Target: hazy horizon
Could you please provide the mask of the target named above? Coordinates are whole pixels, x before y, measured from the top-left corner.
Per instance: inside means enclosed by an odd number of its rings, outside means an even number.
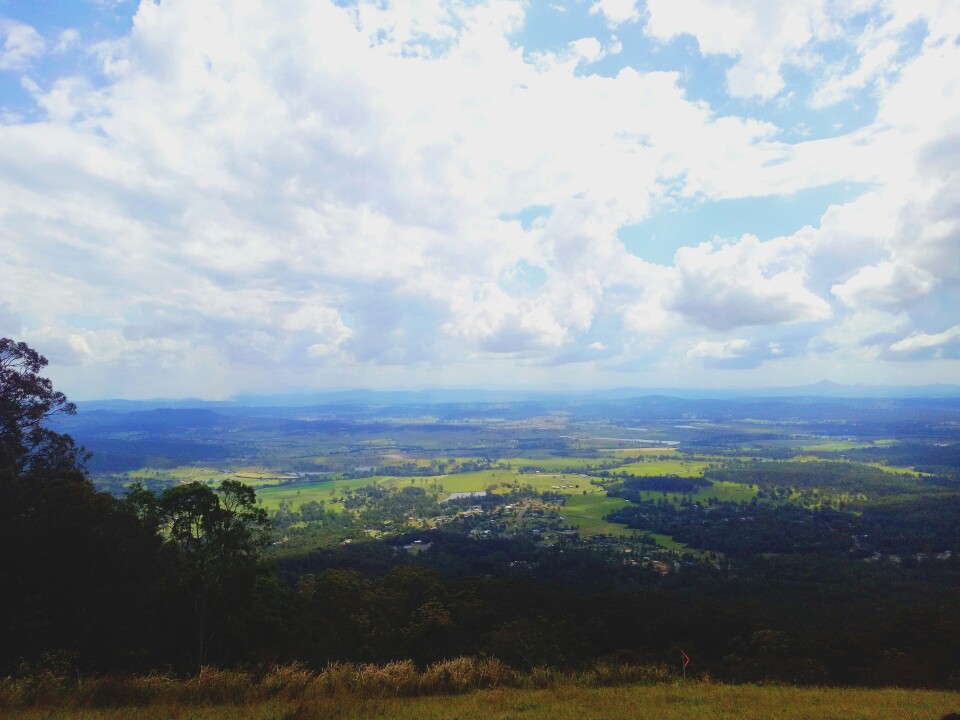
[[[226,398],[212,400],[191,396],[94,397],[72,398],[82,405],[129,403],[133,405],[168,404],[211,404],[262,405],[276,402],[279,406],[320,403],[343,400],[351,402],[378,401],[394,396],[409,397],[411,401],[433,403],[447,402],[522,401],[529,399],[559,400],[577,398],[605,400],[619,392],[629,399],[660,396],[691,400],[702,399],[784,399],[810,397],[828,400],[857,399],[956,399],[960,394],[960,384],[946,383],[903,385],[840,384],[825,380],[814,384],[791,386],[691,387],[617,386],[583,389],[511,387],[423,386],[383,388],[351,387],[323,389],[309,388],[293,388],[277,393],[242,392]],[[452,399],[443,398],[448,393]]]
[[[824,381],[863,386],[918,386],[958,381],[960,368],[960,7],[947,3],[708,0],[412,1],[53,0],[0,4],[0,335],[26,341],[51,360],[48,375],[72,399],[228,398],[245,394],[434,388],[584,391],[629,387],[731,390],[802,387]]]

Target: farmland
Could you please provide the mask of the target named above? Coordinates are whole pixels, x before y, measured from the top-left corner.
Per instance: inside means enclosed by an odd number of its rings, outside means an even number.
[[[254,503],[270,520],[263,567],[273,569],[297,633],[274,632],[260,643],[275,643],[277,657],[307,658],[314,669],[336,660],[437,662],[455,653],[500,658],[511,666],[586,669],[602,659],[671,661],[678,645],[697,657],[698,666],[720,680],[802,683],[950,685],[955,670],[954,635],[960,507],[956,423],[945,409],[935,409],[904,430],[896,404],[815,406],[797,402],[785,422],[781,404],[710,405],[658,399],[549,409],[545,403],[416,407],[359,405],[336,410],[256,410],[254,419],[235,407],[214,423],[208,414],[164,412],[166,440],[142,455],[136,440],[124,451],[113,427],[101,448],[108,456],[93,481],[121,497],[139,482],[160,496],[237,480],[255,491]],[[80,439],[97,453],[96,433]],[[703,420],[704,408],[719,418]]]

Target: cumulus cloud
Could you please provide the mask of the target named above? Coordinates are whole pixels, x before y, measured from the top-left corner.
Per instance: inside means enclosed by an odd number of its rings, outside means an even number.
[[[956,325],[938,333],[915,332],[889,346],[890,355],[895,359],[918,359],[943,358],[960,359],[960,325]]]
[[[844,283],[833,286],[832,292],[846,304],[855,307],[872,306],[882,308],[898,308],[911,303],[928,293],[938,282],[937,278],[920,268],[901,262],[888,261],[879,264],[863,267],[851,278]]]
[[[591,5],[589,12],[593,15],[598,14],[602,15],[607,23],[611,28],[615,28],[627,23],[637,21],[640,17],[636,0],[598,0]]]
[[[41,35],[31,26],[8,19],[0,17],[0,70],[22,70],[28,67],[32,61],[44,53],[46,45]]]
[[[798,349],[798,338],[788,338],[784,341],[768,340],[760,338],[733,338],[735,339],[717,341],[703,340],[694,343],[686,353],[686,359],[697,361],[704,367],[710,369],[755,369],[768,360],[780,360],[797,355]]]
[[[827,320],[833,314],[828,303],[805,287],[802,252],[791,243],[777,242],[762,243],[755,236],[744,236],[738,242],[718,247],[711,243],[703,243],[695,248],[682,248],[676,255],[678,286],[672,304],[673,308],[698,324],[715,329],[726,330],[744,326]]]
[[[809,100],[812,107],[821,108],[847,100],[856,91],[886,83],[900,70],[902,51],[911,44],[911,32],[919,22],[926,26],[928,45],[955,38],[960,29],[960,13],[951,2],[898,3],[887,0],[858,0],[851,2],[830,2],[826,0],[799,0],[789,3],[770,3],[763,0],[649,0],[645,33],[665,43],[683,34],[693,35],[703,55],[725,55],[735,60],[726,73],[727,90],[733,97],[769,100],[786,91],[785,67],[812,73],[816,82]],[[840,60],[826,58],[840,47],[846,50]]]
[[[825,0],[804,0],[788,3],[771,3],[759,0],[647,0],[649,16],[644,30],[651,36],[662,41],[668,41],[681,34],[689,34],[695,37],[703,54],[720,54],[738,58],[726,74],[728,91],[735,97],[769,99],[783,90],[785,83],[781,70],[786,63],[802,63],[801,50],[814,39],[824,39],[836,33],[836,28],[825,12]]]

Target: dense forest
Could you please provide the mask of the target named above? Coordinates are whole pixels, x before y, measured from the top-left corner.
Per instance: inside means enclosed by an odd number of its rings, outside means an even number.
[[[785,504],[644,500],[644,490],[693,492],[709,481],[666,476],[607,478],[611,496],[630,501],[613,518],[642,532],[666,534],[698,550],[685,556],[683,572],[644,572],[598,542],[588,549],[570,532],[549,546],[527,538],[476,540],[479,527],[463,516],[442,529],[400,532],[376,542],[297,543],[306,528],[337,528],[338,537],[362,537],[363,527],[446,510],[419,487],[349,491],[341,500],[357,514],[335,513],[316,501],[268,515],[258,504],[255,489],[238,482],[184,482],[162,489],[133,483],[122,497],[97,491],[84,470],[87,454],[69,435],[51,429],[50,420],[76,410],[41,374],[47,360],[26,345],[0,340],[0,583],[0,674],[15,674],[51,663],[66,663],[82,673],[143,672],[165,667],[188,674],[205,665],[252,668],[296,660],[317,669],[332,661],[411,660],[420,665],[459,656],[495,657],[521,670],[541,666],[577,669],[604,660],[648,665],[674,661],[681,647],[694,659],[694,670],[732,681],[774,679],[800,683],[960,687],[960,509],[955,498],[937,502],[904,494],[868,469],[835,474],[833,491],[854,495],[878,481],[886,503],[863,508]],[[706,478],[727,479],[731,472],[769,492],[789,485],[798,493],[816,485],[817,462],[774,464],[755,462],[706,471]],[[496,509],[536,494],[516,492],[479,501]],[[904,554],[899,564],[861,561],[874,551]],[[287,528],[289,544],[274,547],[277,527]],[[905,553],[945,553],[940,560]]]

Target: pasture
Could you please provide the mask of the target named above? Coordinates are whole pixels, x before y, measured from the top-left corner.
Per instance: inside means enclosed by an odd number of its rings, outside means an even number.
[[[166,479],[177,483],[196,482],[201,482],[212,485],[218,485],[227,480],[237,480],[249,485],[276,484],[286,482],[289,478],[280,472],[259,466],[246,466],[229,469],[192,465],[185,465],[166,469],[152,468],[142,468],[128,472],[128,476],[132,482],[153,479]]]
[[[581,536],[588,536],[602,534],[617,536],[628,536],[638,532],[621,524],[607,522],[603,517],[613,511],[630,505],[629,501],[618,498],[612,498],[599,493],[584,495],[572,495],[568,497],[566,503],[561,511],[565,523],[572,526],[576,526]]]
[[[676,475],[682,477],[694,477],[702,475],[703,471],[711,462],[701,460],[689,460],[679,458],[675,459],[668,459],[652,458],[618,467],[615,471],[638,476]]]
[[[298,509],[301,504],[313,501],[324,502],[331,509],[341,509],[339,503],[332,503],[332,498],[344,490],[351,490],[376,484],[382,484],[389,487],[406,478],[367,477],[356,479],[334,479],[314,482],[293,484],[257,489],[257,497],[260,504],[265,510],[273,511],[279,509],[282,502],[290,503],[294,510]]]
[[[653,501],[665,499],[673,503],[677,503],[686,498],[703,503],[711,499],[723,502],[750,502],[757,494],[757,487],[731,481],[719,481],[713,480],[711,486],[698,488],[696,492],[690,493],[665,492],[652,490],[648,491],[639,491],[638,495],[644,500]]]
[[[594,469],[599,469],[604,463],[608,464],[616,459],[612,457],[554,457],[530,458],[526,457],[504,458],[498,462],[514,469],[525,468],[534,468],[547,472],[559,472],[569,469],[574,469],[580,472],[584,472]]]
[[[609,449],[602,449],[597,451],[605,456],[622,457],[631,458],[637,456],[657,456],[661,455],[668,456],[679,456],[679,448],[662,446],[663,447],[652,447]]]

